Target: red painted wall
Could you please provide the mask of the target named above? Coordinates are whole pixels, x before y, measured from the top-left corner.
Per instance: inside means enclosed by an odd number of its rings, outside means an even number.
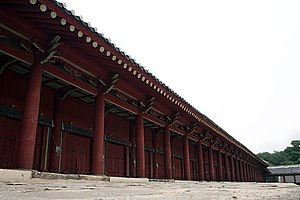
[[[26,96],[26,92],[27,88],[28,78],[24,76],[21,76],[11,71],[7,70],[0,76],[0,105],[4,106],[9,107],[12,105],[15,105],[15,109],[21,111],[25,110],[24,109],[24,101]]]
[[[112,143],[107,141],[106,143],[105,160],[105,170],[107,175],[112,176],[125,176],[126,156],[126,155],[130,156],[127,154],[125,152],[126,149],[124,145]],[[105,135],[108,135],[116,139],[127,141],[129,142],[129,121],[123,118],[111,113],[108,113],[105,118]]]
[[[173,140],[171,144],[172,144],[173,163],[173,178],[176,179],[183,179],[183,169],[184,171],[183,162],[183,143],[182,139],[177,138]],[[181,157],[181,158],[173,156],[176,155]]]
[[[157,141],[157,152],[158,150],[157,157],[157,165],[155,165],[155,167],[158,172],[158,177],[156,178],[164,178],[164,154],[160,152],[164,152],[163,139],[163,135],[164,134],[160,133],[155,136]]]
[[[152,139],[153,138],[152,135],[152,129],[148,128],[145,127],[144,131],[145,137],[145,147],[152,148],[153,148],[153,144]]]
[[[118,139],[129,141],[129,121],[125,119],[111,113],[108,113],[105,117],[105,135],[108,135]]]
[[[19,139],[18,137],[21,130],[21,120],[13,119],[6,116],[0,116],[0,168],[17,168],[16,164]],[[0,105],[6,107],[15,106],[14,109],[18,111],[23,112],[24,108],[24,102],[26,97],[26,93],[28,80],[28,76],[21,76],[18,74],[7,69],[0,77]],[[46,128],[40,125],[39,125],[37,129],[35,151],[33,169],[44,170],[45,166],[45,151],[46,145],[45,141],[46,137]],[[44,98],[43,94],[48,94],[50,90],[46,87],[42,87],[42,100],[45,105],[46,100],[52,104],[50,95],[45,96]],[[45,116],[49,119],[51,119],[52,112],[45,112]]]
[[[65,173],[73,173],[88,174],[90,173],[90,169],[91,147],[91,139],[87,137],[84,137],[65,132],[63,136],[62,159],[62,172]]]
[[[63,122],[70,123],[72,122],[75,125],[84,128],[93,128],[94,108],[92,104],[88,104],[80,100],[70,96],[68,96],[68,97],[60,102],[60,112],[62,119]]]

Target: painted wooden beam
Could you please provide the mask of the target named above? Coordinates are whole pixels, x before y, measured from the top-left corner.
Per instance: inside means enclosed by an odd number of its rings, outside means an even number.
[[[134,114],[137,114],[138,112],[138,108],[135,107],[125,102],[110,94],[105,94],[104,96],[105,100],[113,104],[119,106],[117,107],[123,108],[123,109],[128,111]]]
[[[12,46],[6,42],[2,40],[0,40],[0,52],[8,55],[29,65],[32,65],[34,61],[34,56],[28,53],[27,52],[13,46]]]
[[[49,74],[66,82],[69,84],[74,86],[88,93],[96,96],[98,93],[98,89],[95,87],[87,83],[80,80],[74,76],[69,74],[69,73],[63,71],[52,65],[47,63],[48,64],[44,64],[44,66],[43,71],[44,71]]]

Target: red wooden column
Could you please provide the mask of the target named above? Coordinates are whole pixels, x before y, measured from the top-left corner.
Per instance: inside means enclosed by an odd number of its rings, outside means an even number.
[[[249,162],[248,166],[249,170],[249,178],[250,180],[248,181],[252,182],[253,181],[251,171],[251,164]]]
[[[61,94],[60,92],[56,92],[55,96],[54,105],[53,117],[54,125],[52,135],[52,141],[51,139],[52,144],[50,150],[49,170],[51,172],[59,172],[60,168],[59,170],[60,148],[60,142],[61,128],[62,118],[60,110],[61,104],[60,96]]]
[[[247,181],[250,182],[251,181],[250,174],[250,170],[249,172],[250,168],[249,170],[249,164],[247,161],[246,165],[247,177]]]
[[[255,182],[258,182],[257,174],[256,167],[255,165],[254,168],[254,178]]]
[[[258,182],[258,175],[256,166],[254,166],[254,171],[255,181]]]
[[[251,173],[251,180],[252,182],[255,181],[253,167],[252,163],[251,166],[250,170],[251,169],[250,171]]]
[[[125,175],[126,177],[130,177],[130,146],[127,146],[126,144],[125,149]]]
[[[235,173],[234,160],[233,156],[231,154],[231,180],[232,182],[236,181]]]
[[[242,183],[244,181],[244,177],[243,164],[241,159],[239,160],[240,174],[240,179]]]
[[[135,128],[134,123],[132,120],[129,125],[129,137],[131,146],[130,147],[130,155],[129,159],[130,165],[130,177],[136,177],[136,153],[135,149],[136,150],[135,133]]]
[[[165,178],[168,179],[172,179],[172,166],[171,149],[171,140],[170,136],[169,125],[167,124],[165,128],[164,135],[164,154],[165,172]]]
[[[244,177],[244,181],[247,182],[248,181],[247,174],[246,163],[243,159],[243,165]]]
[[[243,165],[244,175],[244,181],[247,182],[248,180],[247,172],[246,163],[247,162],[243,161]]]
[[[157,135],[156,131],[153,131],[152,135],[153,145],[154,150],[153,157],[153,176],[154,178],[158,178],[158,171],[157,158],[158,160],[157,155],[157,148],[158,150],[157,138],[156,133]]]
[[[103,175],[104,173],[104,128],[105,108],[104,97],[102,89],[102,87],[99,87],[98,94],[96,98],[94,116],[94,133],[92,143],[92,158],[91,173],[94,174]]]
[[[252,183],[253,180],[252,167],[251,163],[250,162],[249,167],[250,180]]]
[[[209,159],[210,173],[210,177],[211,181],[214,181],[215,179],[214,167],[214,163],[213,152],[211,144],[209,147]]]
[[[184,157],[184,165],[185,179],[187,180],[191,180],[190,165],[190,160],[189,149],[188,134],[185,134],[184,137],[183,145]]]
[[[230,177],[229,170],[228,155],[226,151],[225,156],[225,180],[230,181],[231,180]]]
[[[17,167],[24,169],[32,169],[34,160],[34,153],[35,149],[36,135],[38,121],[40,98],[41,87],[42,75],[42,66],[40,63],[41,58],[41,54],[38,50],[35,54],[35,59],[33,64],[30,70],[30,75],[25,102],[24,114],[23,116],[20,135],[19,136],[18,156],[17,163]],[[14,91],[17,92],[19,91]]]
[[[255,181],[258,182],[258,178],[257,169],[255,165],[254,168],[254,173]]]
[[[242,180],[240,178],[240,173],[238,159],[236,156],[235,160],[236,166],[236,180],[237,182]]]
[[[201,140],[199,140],[198,145],[198,164],[199,176],[199,180],[202,181],[204,180],[204,168],[203,157],[202,144]]]
[[[140,107],[136,120],[136,169],[137,177],[141,178],[145,177],[145,161],[144,144],[144,129],[143,116],[143,112],[141,108]]]
[[[255,178],[254,165],[252,163],[251,169],[252,181],[255,182],[256,181]]]
[[[154,155],[153,157],[153,152],[150,152],[150,156],[149,160],[150,166],[149,165],[150,174],[149,172],[150,178],[152,178],[154,177],[153,159]]]
[[[218,176],[219,181],[223,181],[223,177],[222,162],[222,157],[220,149],[218,152],[218,166],[219,178]]]
[[[243,165],[244,177],[244,181],[247,182],[247,174],[246,163],[247,162],[243,161]]]

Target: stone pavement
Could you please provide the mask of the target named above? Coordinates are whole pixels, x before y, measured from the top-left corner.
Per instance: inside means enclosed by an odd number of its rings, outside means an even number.
[[[175,181],[167,182],[148,181],[148,179],[141,179],[112,178],[111,181],[88,180],[82,179],[77,180],[71,179],[63,179],[25,178],[22,180],[2,180],[0,175],[0,199],[204,199],[216,199],[220,200],[235,199],[263,199],[300,200],[300,186],[284,183],[242,183],[220,182]]]

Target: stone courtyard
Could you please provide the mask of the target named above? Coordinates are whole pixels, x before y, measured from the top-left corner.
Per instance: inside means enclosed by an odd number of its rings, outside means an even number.
[[[10,180],[8,175],[4,178],[3,173],[0,179],[0,199],[201,199],[205,200],[210,199],[226,200],[233,199],[265,199],[300,200],[300,187],[294,184],[284,183],[256,183],[208,182],[186,181],[168,181],[164,182],[145,179],[135,179],[111,177],[101,181],[92,178],[76,177],[80,180],[74,180],[74,177],[61,175],[57,176],[40,176],[40,178],[27,178],[22,173],[22,179],[13,177]]]

